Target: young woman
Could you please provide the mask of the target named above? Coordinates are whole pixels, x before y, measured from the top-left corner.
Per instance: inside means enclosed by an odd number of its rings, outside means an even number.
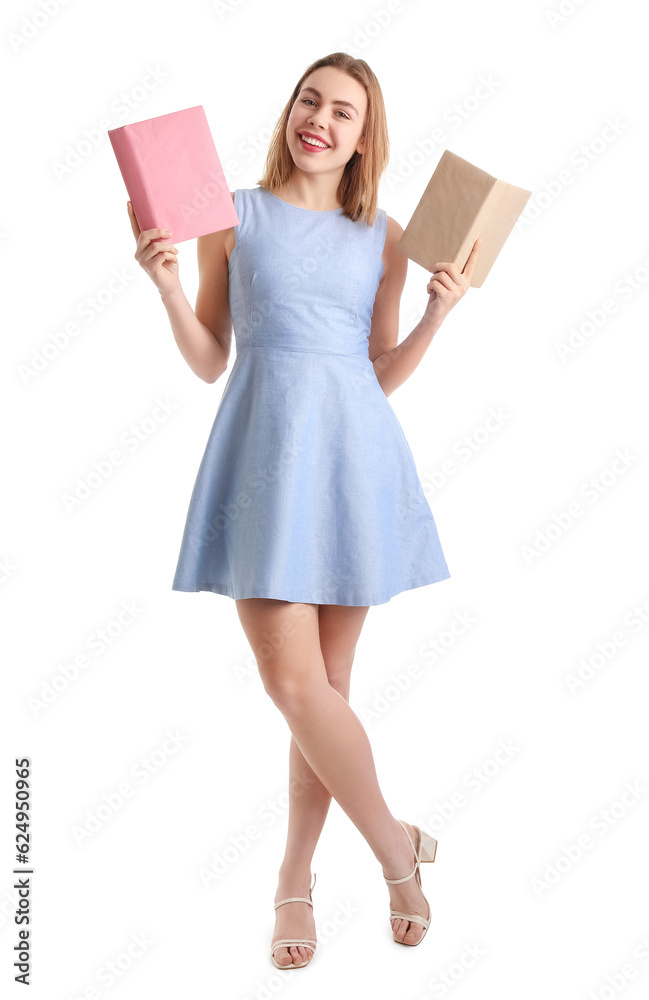
[[[310,864],[333,796],[368,842],[388,883],[393,939],[400,944],[418,945],[430,924],[430,908],[421,888],[420,863],[435,860],[436,839],[391,814],[379,787],[369,740],[348,699],[354,651],[370,606],[386,602],[399,592],[447,579],[450,575],[407,440],[387,398],[417,367],[446,315],[468,289],[478,253],[477,240],[464,269],[439,261],[427,286],[428,301],[420,322],[398,346],[399,307],[408,261],[395,247],[404,230],[377,205],[378,182],[388,163],[388,137],[381,89],[367,62],[337,52],[313,63],[300,78],[276,126],[260,187],[233,191],[239,225],[198,239],[199,289],[194,311],[179,286],[177,252],[165,229],[139,230],[129,201],[128,209],[137,243],[135,257],[159,289],[179,349],[195,375],[212,384],[227,370],[234,323],[236,358],[222,396],[193,489],[172,590],[207,590],[233,598],[266,690],[290,727],[288,838],[275,900],[276,920],[270,955],[277,968],[301,968],[310,962],[316,947]]]

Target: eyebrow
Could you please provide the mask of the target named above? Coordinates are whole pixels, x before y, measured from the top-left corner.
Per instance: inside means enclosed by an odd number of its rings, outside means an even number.
[[[349,108],[355,112],[358,116],[358,112],[354,105],[347,101],[341,100],[334,100],[331,104],[341,105]],[[312,87],[304,87],[301,92],[310,92],[316,95],[320,99],[322,96],[320,92],[316,89]]]

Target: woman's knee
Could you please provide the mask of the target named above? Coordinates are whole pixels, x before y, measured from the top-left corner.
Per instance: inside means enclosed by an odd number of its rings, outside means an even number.
[[[368,608],[308,605],[268,599],[248,599],[236,601],[241,621],[251,645],[265,690],[284,714],[299,713],[318,692],[318,685],[329,685],[348,701],[351,669],[357,640]]]
[[[318,631],[318,606],[270,599],[254,599],[237,600],[237,609],[257,664],[265,690],[276,703],[289,704],[305,696],[306,686],[320,673],[325,677]]]
[[[308,668],[304,669],[291,669],[286,661],[280,661],[276,664],[258,663],[261,679],[266,692],[275,704],[286,717],[300,714],[312,704],[317,704],[318,699],[321,695],[323,685],[327,684],[326,677],[319,677],[317,671]]]

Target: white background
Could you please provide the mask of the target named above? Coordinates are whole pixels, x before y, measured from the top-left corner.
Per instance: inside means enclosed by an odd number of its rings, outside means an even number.
[[[33,996],[50,1000],[85,997],[196,997],[340,996],[545,998],[646,997],[649,986],[649,921],[646,914],[649,769],[646,717],[649,604],[647,510],[647,312],[648,294],[646,48],[639,2],[592,0],[539,3],[333,2],[85,2],[43,7],[32,0],[2,8],[3,170],[0,255],[3,281],[1,612],[4,630],[0,958],[2,981],[13,981],[14,926],[12,793],[14,757],[30,756],[33,770]],[[273,123],[308,63],[338,49],[367,60],[382,84],[392,153],[378,203],[405,227],[445,147],[534,195],[482,288],[471,290],[447,318],[417,371],[389,398],[408,438],[438,526],[452,578],[370,608],[353,669],[351,704],[367,725],[383,792],[394,814],[436,833],[438,860],[421,871],[433,918],[426,940],[414,950],[392,944],[387,887],[365,841],[334,801],[313,861],[318,950],[307,970],[279,973],[269,961],[274,896],[285,831],[289,728],[265,692],[230,597],[170,591],[190,492],[227,375],[211,386],[194,377],[176,347],[158,292],[135,261],[125,189],[104,129],[203,103],[231,189],[257,185]],[[425,308],[427,272],[411,262],[402,303],[400,338],[407,336]],[[68,511],[64,497],[117,447],[126,459],[85,501]],[[123,445],[123,432],[150,420],[160,397],[175,407],[133,452]],[[195,241],[179,244],[180,279],[191,303],[197,291]],[[124,603],[140,610],[101,653],[91,648],[97,632],[115,621]],[[108,286],[114,271],[127,275],[126,285],[88,319],[79,312]],[[38,372],[24,373],[70,322],[78,331]],[[436,660],[421,654],[446,638],[458,613],[473,619]],[[127,782],[132,794],[115,810],[99,808]],[[88,665],[65,683],[62,670],[84,652]],[[202,874],[225,854],[225,873],[206,882]],[[158,763],[143,782],[133,769],[150,756]],[[105,818],[79,842],[78,833],[98,809]],[[424,145],[437,127],[445,127],[446,143]],[[111,960],[122,970],[111,986],[103,973]],[[474,447],[466,461],[456,448],[465,434]],[[164,751],[168,731],[181,735],[174,753]],[[131,110],[116,114],[121,94],[131,95]],[[491,409],[503,413],[498,429],[487,422]]]

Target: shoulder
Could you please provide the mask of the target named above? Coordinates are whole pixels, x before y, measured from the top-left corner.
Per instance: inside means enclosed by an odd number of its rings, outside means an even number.
[[[386,213],[386,245],[395,245],[399,240],[404,231],[400,224]]]

